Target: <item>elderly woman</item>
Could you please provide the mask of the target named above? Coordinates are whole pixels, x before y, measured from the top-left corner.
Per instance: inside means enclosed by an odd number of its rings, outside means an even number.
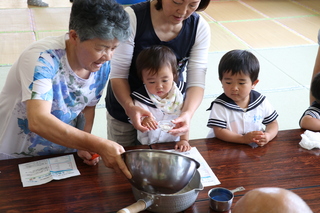
[[[78,154],[88,165],[95,165],[100,159],[90,160],[95,153],[100,154],[106,166],[115,168],[117,170],[122,169],[129,179],[131,176],[120,156],[125,150],[122,146],[114,142],[90,134],[94,118],[95,107],[99,100],[107,82],[110,70],[110,61],[114,51],[121,41],[127,40],[129,33],[129,18],[122,6],[112,0],[78,0],[73,3],[71,12],[68,33],[58,37],[48,37],[33,43],[25,50],[14,64],[9,72],[5,85],[0,95],[0,159],[74,152],[78,149]]]

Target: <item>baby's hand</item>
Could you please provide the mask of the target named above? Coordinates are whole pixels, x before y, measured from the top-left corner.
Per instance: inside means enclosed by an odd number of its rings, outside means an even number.
[[[184,139],[180,140],[180,141],[176,143],[175,148],[175,150],[179,150],[180,152],[184,152],[188,151],[192,148],[186,139]]]
[[[243,134],[244,139],[244,143],[247,144],[249,144],[253,142],[258,144],[262,136],[263,135],[265,134],[261,131],[253,131],[248,133],[247,132],[244,136]]]
[[[150,130],[156,130],[158,127],[158,123],[151,117],[146,117],[142,120],[141,125],[145,127],[146,127]]]

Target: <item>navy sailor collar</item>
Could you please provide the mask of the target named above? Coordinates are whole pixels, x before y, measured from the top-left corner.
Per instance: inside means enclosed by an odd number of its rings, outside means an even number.
[[[225,95],[225,93],[223,93],[211,103],[210,107],[206,110],[211,110],[214,103],[223,105],[225,107],[232,110],[239,111],[243,112],[243,109],[238,106],[234,101]],[[249,111],[256,108],[258,106],[264,101],[265,97],[265,96],[254,90],[251,90],[250,95],[250,99],[248,107],[246,111]]]
[[[150,107],[157,108],[152,101],[149,96],[146,90],[144,85],[135,91],[131,93],[131,95],[132,99],[136,100]],[[181,93],[184,94],[186,90],[186,83],[182,81],[178,81],[176,84]]]

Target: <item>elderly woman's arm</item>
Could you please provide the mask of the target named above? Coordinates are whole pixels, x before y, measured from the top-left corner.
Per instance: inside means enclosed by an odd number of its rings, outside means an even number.
[[[87,150],[91,152],[98,153],[102,158],[106,166],[122,172],[129,178],[131,178],[131,175],[121,157],[121,153],[125,152],[124,148],[120,145],[115,142],[108,140],[99,137],[78,129],[74,127],[63,122],[50,113],[51,111],[51,102],[42,100],[26,100],[27,110],[27,114],[29,129],[33,132],[48,140],[52,142],[63,146],[80,150]]]

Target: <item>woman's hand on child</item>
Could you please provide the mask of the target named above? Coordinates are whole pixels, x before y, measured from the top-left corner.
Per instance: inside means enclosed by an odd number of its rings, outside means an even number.
[[[184,152],[188,151],[192,148],[186,139],[181,139],[180,141],[176,143],[175,148],[175,150],[179,150],[180,152]]]
[[[142,132],[144,132],[148,131],[148,128],[142,125],[141,122],[141,118],[146,117],[151,117],[152,115],[150,112],[138,106],[132,105],[132,106],[125,109],[126,113],[130,119],[132,123],[132,124],[135,128],[136,129]]]
[[[154,118],[150,117],[146,117],[142,120],[141,125],[148,128],[148,130],[156,130],[158,128],[158,124],[156,120]]]

